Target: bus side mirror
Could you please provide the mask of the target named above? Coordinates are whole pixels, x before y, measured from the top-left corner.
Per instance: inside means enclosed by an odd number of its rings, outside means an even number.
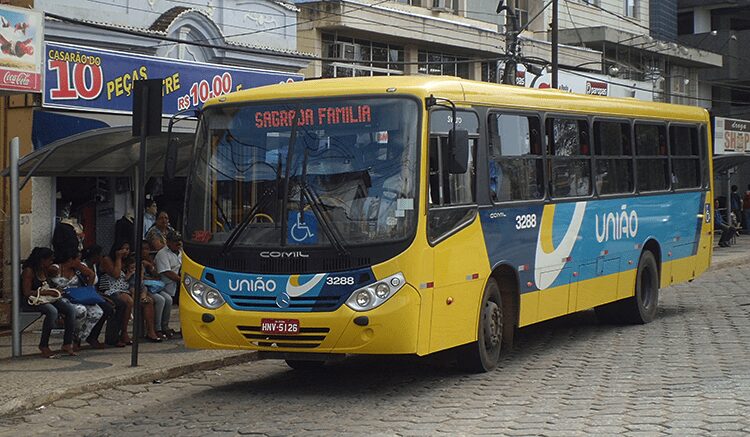
[[[469,153],[469,139],[468,130],[462,129],[452,129],[449,134],[449,143],[447,160],[448,172],[451,174],[462,174],[466,173],[468,169]]]
[[[198,118],[201,113],[197,110],[188,110],[177,113],[171,117],[168,127],[167,144],[165,155],[164,168],[164,177],[168,182],[175,178],[177,170],[176,168],[179,148],[178,139],[173,133],[174,126],[182,120]]]

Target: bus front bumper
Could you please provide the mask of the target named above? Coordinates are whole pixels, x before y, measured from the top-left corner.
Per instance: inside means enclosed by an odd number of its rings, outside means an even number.
[[[344,305],[331,312],[266,312],[235,310],[226,304],[216,310],[208,310],[198,305],[183,288],[180,297],[180,317],[183,337],[186,347],[200,349],[233,349],[320,354],[416,354],[421,303],[420,295],[414,288],[407,284],[382,305],[370,311],[357,312]],[[299,320],[299,334],[266,334],[260,331],[262,319],[274,319]]]

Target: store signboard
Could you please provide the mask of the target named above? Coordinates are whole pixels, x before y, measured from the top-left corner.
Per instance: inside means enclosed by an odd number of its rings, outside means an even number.
[[[715,154],[721,154],[729,152],[750,152],[750,121],[746,120],[734,119],[719,117],[714,118],[714,144]]]
[[[163,115],[171,115],[180,111],[199,107],[210,98],[234,91],[266,85],[303,80],[303,76],[298,74],[192,62],[112,51],[57,43],[46,43],[46,73],[43,106],[47,107],[120,113],[131,113],[134,85],[135,80],[159,78],[163,79]]]
[[[25,92],[36,93],[41,92],[42,84],[42,55],[43,29],[43,14],[37,11],[4,5],[0,5],[0,92]]]

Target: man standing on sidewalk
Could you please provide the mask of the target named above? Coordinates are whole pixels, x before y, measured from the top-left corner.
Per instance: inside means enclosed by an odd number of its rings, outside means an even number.
[[[164,292],[173,298],[174,303],[178,302],[176,296],[179,289],[180,279],[180,273],[182,261],[181,246],[181,236],[177,231],[171,230],[166,233],[166,246],[159,250],[155,258],[156,271],[160,274],[160,278],[165,284]],[[156,328],[164,333],[170,338],[175,332],[169,328],[169,315],[162,316],[162,326]]]

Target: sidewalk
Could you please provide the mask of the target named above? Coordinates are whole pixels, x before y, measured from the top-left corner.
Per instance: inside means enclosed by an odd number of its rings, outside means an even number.
[[[37,347],[41,325],[40,319],[23,333],[23,358],[11,359],[11,335],[0,336],[0,417],[47,404],[54,401],[95,390],[129,384],[137,384],[160,379],[173,378],[198,370],[208,370],[254,360],[256,356],[255,352],[238,351],[190,350],[185,348],[180,339],[157,343],[139,343],[139,367],[130,367],[131,357],[131,347],[99,350],[83,349],[77,357],[66,356],[56,359],[44,359],[39,356]],[[744,235],[738,237],[735,246],[722,249],[715,244],[711,270],[736,266],[750,262],[750,236]],[[53,349],[59,349],[62,337],[53,335],[51,345]],[[178,313],[175,308],[172,315],[173,326],[178,326]]]
[[[131,367],[131,347],[94,350],[84,345],[78,356],[64,356],[54,359],[42,359],[37,348],[43,319],[39,319],[22,334],[22,358],[12,359],[11,334],[0,336],[0,417],[45,405],[58,400],[101,389],[130,384],[137,384],[176,377],[199,370],[209,370],[254,360],[257,354],[252,351],[193,350],[185,348],[181,338],[155,343],[142,340],[139,344],[138,367]],[[62,335],[54,330],[49,344],[53,350],[59,350],[62,342]],[[177,308],[172,311],[171,324],[176,330],[179,325],[179,313]]]

